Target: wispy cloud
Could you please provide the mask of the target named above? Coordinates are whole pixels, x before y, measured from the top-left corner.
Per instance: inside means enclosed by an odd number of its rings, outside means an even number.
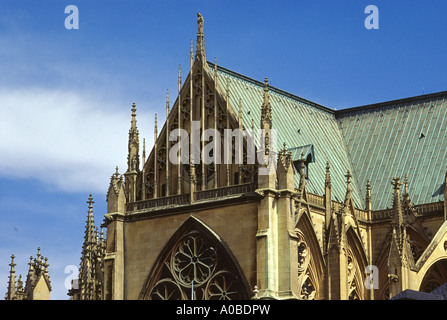
[[[64,190],[76,191],[90,189],[96,191],[106,189],[105,183],[113,172],[115,164],[124,166],[126,160],[128,121],[123,120],[129,117],[124,110],[117,112],[118,106],[105,107],[100,101],[86,94],[53,90],[35,89],[21,89],[9,91],[0,90],[0,174],[8,177],[29,178],[34,178]]]

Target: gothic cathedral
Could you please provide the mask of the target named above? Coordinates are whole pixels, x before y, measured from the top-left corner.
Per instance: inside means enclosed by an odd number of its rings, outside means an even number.
[[[179,66],[177,97],[171,106],[168,93],[166,104],[166,121],[160,129],[155,121],[153,148],[147,154],[144,141],[141,147],[137,121],[137,105],[132,104],[126,171],[120,174],[118,167],[111,178],[107,196],[108,209],[102,227],[107,229],[105,237],[94,227],[91,197],[78,287],[69,291],[73,299],[114,299],[123,300],[148,299],[315,299],[348,300],[390,299],[407,290],[429,293],[447,283],[446,161],[447,139],[447,92],[443,92],[336,111],[270,86],[267,77],[262,83],[206,60],[203,16],[199,14],[195,54],[192,40],[189,71],[183,83]]]

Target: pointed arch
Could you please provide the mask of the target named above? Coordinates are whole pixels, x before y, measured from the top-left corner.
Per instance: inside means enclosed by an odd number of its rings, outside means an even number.
[[[239,264],[222,238],[209,227],[196,217],[190,216],[176,231],[160,253],[142,288],[139,299],[148,300],[188,300],[192,299],[201,300],[221,299],[225,300],[238,299],[250,299],[250,291],[247,281]]]
[[[390,280],[388,276],[389,272],[388,263],[391,244],[391,234],[388,234],[387,238],[383,241],[382,246],[381,244],[382,249],[377,262],[372,264],[377,265],[379,272],[379,286],[377,292],[374,293],[374,300],[388,300],[390,296],[390,284],[389,282]]]
[[[430,292],[442,285],[447,283],[447,258],[444,257],[435,261],[429,268],[425,274],[421,282],[420,286],[419,291],[424,292]]]
[[[365,269],[367,265],[367,261],[365,251],[361,240],[356,232],[352,226],[348,228],[346,233],[347,245],[347,256],[348,260],[347,264],[348,270],[348,298],[354,300],[365,300],[367,297],[367,291],[364,283],[366,275],[365,274]]]
[[[415,262],[417,261],[428,246],[429,242],[423,234],[421,235],[419,231],[409,224],[406,229],[407,234],[409,238],[411,250],[412,252],[413,258]]]
[[[303,299],[323,299],[323,285],[324,261],[321,249],[309,216],[306,210],[300,217],[299,221],[297,222],[295,231],[298,237],[298,279],[299,296]]]

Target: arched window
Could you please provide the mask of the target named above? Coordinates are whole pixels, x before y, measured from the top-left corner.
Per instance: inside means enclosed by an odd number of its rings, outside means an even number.
[[[298,276],[299,298],[306,300],[317,300],[323,298],[322,286],[323,260],[318,242],[311,223],[307,215],[303,214],[297,223],[295,231],[298,239]]]
[[[428,270],[425,275],[421,283],[419,291],[426,292],[428,293],[439,287],[447,282],[447,259],[441,259],[433,264]]]
[[[159,256],[146,282],[140,295],[140,299],[155,300],[232,300],[251,299],[246,280],[240,267],[229,249],[220,237],[195,217],[189,217],[171,238]]]

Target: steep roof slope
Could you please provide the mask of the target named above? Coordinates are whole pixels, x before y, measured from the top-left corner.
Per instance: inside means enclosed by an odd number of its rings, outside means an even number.
[[[282,149],[284,141],[287,148],[294,152],[298,157],[303,150],[306,157],[309,152],[313,161],[309,165],[306,187],[309,192],[320,195],[324,195],[326,164],[329,160],[331,171],[332,196],[334,200],[344,201],[346,193],[346,180],[345,176],[348,170],[352,171],[344,141],[333,110],[327,108],[273,87],[269,87],[270,104],[272,108],[273,128],[277,130],[277,150]],[[239,103],[241,103],[243,127],[247,129],[251,128],[253,122],[255,131],[260,127],[261,111],[263,100],[264,83],[252,79],[218,66],[217,70],[219,91],[225,96],[227,81],[229,81],[230,103],[234,113],[238,115]],[[359,190],[355,177],[351,183],[352,191],[352,197],[356,206],[363,208],[364,202]],[[208,62],[210,69],[214,71],[214,64]],[[296,174],[296,187],[300,179]]]
[[[371,185],[373,210],[385,209],[392,206],[392,189],[390,184],[393,177],[400,177],[402,182],[407,175],[409,186],[409,193],[413,203],[418,204],[437,202],[443,200],[444,180],[447,161],[447,91],[434,94],[426,95],[337,111],[335,116],[339,122],[345,144],[353,169],[353,174],[362,189],[369,178]]]

